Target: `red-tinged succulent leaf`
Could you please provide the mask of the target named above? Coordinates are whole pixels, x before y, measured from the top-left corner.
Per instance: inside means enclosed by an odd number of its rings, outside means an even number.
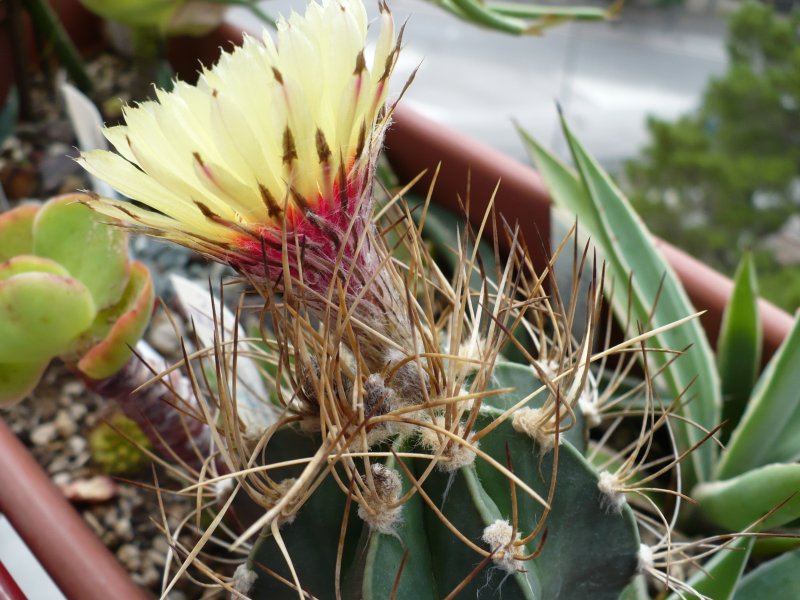
[[[43,272],[28,272],[19,274],[0,282],[0,362],[31,362],[40,363],[65,352],[76,337],[89,327],[96,315],[95,304],[87,287],[76,279]]]
[[[22,363],[0,363],[0,406],[7,406],[22,400],[30,394],[38,383],[49,361],[45,360],[40,362]]]
[[[53,198],[44,204],[34,220],[33,234],[34,254],[52,259],[63,265],[72,276],[84,283],[91,292],[97,307],[102,309],[118,302],[128,282],[130,266],[128,258],[127,236],[121,229],[109,226],[105,223],[108,219],[99,215],[80,202],[87,197],[82,194],[69,194]]]
[[[12,258],[4,262],[0,262],[0,281],[6,280],[18,274],[29,272],[40,272],[49,273],[65,277],[69,277],[69,272],[62,266],[54,261],[44,258],[32,255],[20,255]]]
[[[0,263],[20,254],[31,254],[33,250],[33,224],[35,216],[41,206],[37,204],[24,204],[4,213],[0,214]]]
[[[149,270],[141,263],[137,261],[132,263],[131,273],[128,285],[119,303],[99,313],[92,328],[97,332],[107,330],[104,339],[91,348],[78,362],[78,368],[89,377],[99,379],[110,376],[122,367],[132,354],[130,347],[135,346],[145,331],[153,311],[155,297]]]

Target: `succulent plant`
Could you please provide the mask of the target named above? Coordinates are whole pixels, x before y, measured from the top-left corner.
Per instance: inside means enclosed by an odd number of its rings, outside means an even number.
[[[193,393],[184,393],[186,406],[175,406],[174,390],[191,390],[191,384],[176,370],[160,380],[156,375],[166,366],[162,358],[140,341],[153,313],[155,295],[148,267],[128,257],[127,234],[84,205],[89,197],[83,194],[71,194],[53,198],[43,204],[25,204],[0,215],[0,338],[0,404],[10,404],[21,400],[32,393],[49,362],[58,357],[80,376],[89,388],[117,402],[147,435],[156,451],[166,458],[183,460],[187,465],[200,466],[209,448],[209,431]]]
[[[2,298],[0,320],[3,344],[0,354],[0,368],[4,375],[0,389],[0,403],[16,402],[31,392],[48,363],[57,356],[75,365],[86,376],[98,379],[108,376],[121,368],[132,356],[131,348],[142,335],[149,321],[154,299],[148,271],[141,263],[129,261],[126,236],[122,231],[104,226],[81,201],[86,197],[76,194],[57,197],[42,205],[29,204],[18,207],[0,215],[0,294]]]

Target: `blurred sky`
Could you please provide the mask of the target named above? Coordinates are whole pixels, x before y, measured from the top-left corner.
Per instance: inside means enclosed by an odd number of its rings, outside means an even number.
[[[398,23],[408,19],[404,47],[393,84],[399,88],[416,66],[421,65],[414,83],[406,94],[406,101],[419,111],[518,158],[527,159],[511,122],[514,118],[548,146],[563,154],[566,150],[558,130],[555,104],[559,101],[584,144],[609,168],[615,168],[621,161],[634,155],[646,140],[645,118],[648,114],[672,118],[695,106],[708,78],[725,70],[724,19],[704,7],[667,9],[625,7],[615,23],[569,23],[547,31],[544,36],[519,38],[483,29],[463,22],[423,0],[388,0]],[[272,15],[286,14],[293,8],[301,12],[305,0],[269,0],[260,5]],[[252,29],[262,25],[244,9],[232,9],[227,19]],[[371,15],[377,14],[377,1],[365,0]]]

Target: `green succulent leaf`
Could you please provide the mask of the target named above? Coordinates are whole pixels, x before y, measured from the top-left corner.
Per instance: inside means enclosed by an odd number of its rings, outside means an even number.
[[[633,275],[631,289],[631,319],[649,329],[665,326],[693,314],[695,310],[676,275],[656,247],[653,239],[622,193],[578,141],[564,121],[563,127],[579,172],[579,177],[525,133],[521,132],[556,204],[561,208],[578,217],[580,226],[589,232],[595,245],[603,252],[608,275],[616,287],[612,302],[617,317],[625,321],[629,306],[626,291],[629,274]],[[690,349],[687,356],[673,362],[665,369],[663,377],[672,396],[678,397],[690,386],[691,402],[684,402],[682,411],[688,419],[709,430],[718,425],[721,408],[721,395],[719,377],[709,342],[699,322],[695,320],[665,332],[650,341],[648,345],[673,350]],[[684,463],[687,482],[708,480],[711,476],[716,451],[712,444],[704,444],[692,453]],[[680,451],[685,451],[701,440],[703,433],[696,425],[680,421],[674,427]],[[664,367],[670,357],[663,353],[649,352],[653,369]]]
[[[132,356],[132,349],[142,337],[150,321],[154,306],[155,296],[149,270],[141,263],[136,261],[131,264],[131,272],[127,287],[118,303],[100,312],[92,325],[92,333],[105,335],[81,357],[77,366],[85,374],[94,379],[100,379],[114,375]]]
[[[796,318],[793,328],[759,379],[745,413],[732,435],[726,451],[722,453],[717,475],[717,479],[728,479],[763,465],[797,460],[800,455],[800,360],[800,319]]]
[[[733,292],[724,314],[719,338],[717,355],[722,387],[723,403],[722,418],[726,421],[721,441],[726,442],[733,430],[739,422],[744,412],[757,378],[761,360],[762,332],[758,312],[758,290],[755,269],[751,255],[745,254],[737,270]]]
[[[755,600],[800,598],[800,550],[798,550],[781,556],[761,565],[745,576],[735,594],[732,600]]]
[[[750,555],[754,540],[751,536],[737,539],[729,545],[715,554],[687,583],[704,597],[712,598],[714,600],[732,600]],[[681,596],[683,600],[700,600],[700,596],[684,592]],[[667,600],[679,600],[678,594],[671,594]]]
[[[699,484],[693,491],[692,496],[699,504],[699,510],[704,518],[730,531],[739,531],[750,526],[783,503],[780,509],[753,530],[760,531],[787,524],[800,517],[800,464],[772,464],[755,468],[745,473],[727,480]]]
[[[52,259],[64,266],[73,277],[83,282],[91,292],[96,305],[100,309],[113,305],[119,300],[127,284],[129,272],[127,237],[124,232],[101,221],[96,213],[80,202],[84,196],[78,193],[53,198],[42,206],[34,222],[34,254]]]
[[[0,283],[0,362],[27,362],[40,364],[67,350],[74,339],[90,325],[96,314],[95,304],[88,289],[78,280],[49,273],[37,272],[20,273]]]
[[[0,281],[6,280],[21,273],[34,272],[50,273],[64,277],[69,277],[69,274],[65,268],[57,263],[51,260],[32,255],[20,255],[10,259],[0,264]]]
[[[36,214],[40,208],[38,204],[24,204],[0,214],[0,262],[6,261],[18,255],[33,254],[33,224]]]
[[[15,403],[27,397],[35,388],[49,362],[47,359],[43,361],[24,363],[0,363],[0,406],[7,406]]]

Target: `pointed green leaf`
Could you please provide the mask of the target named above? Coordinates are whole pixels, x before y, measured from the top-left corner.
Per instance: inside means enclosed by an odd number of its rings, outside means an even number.
[[[67,350],[74,339],[90,325],[96,314],[95,304],[89,291],[82,283],[72,278],[39,272],[26,272],[0,282],[0,362],[28,362],[40,364]]]
[[[755,268],[751,257],[748,253],[743,258],[737,270],[733,293],[723,316],[717,352],[723,399],[723,408],[722,417],[726,422],[721,441],[726,442],[733,430],[741,419],[757,378],[761,359],[762,333],[758,312],[758,295]]]
[[[678,278],[656,247],[651,236],[622,193],[576,139],[565,122],[564,130],[580,173],[579,178],[531,138],[522,132],[531,153],[547,183],[555,203],[578,217],[580,226],[587,230],[605,258],[608,275],[617,289],[612,302],[617,317],[624,320],[628,309],[627,286],[628,276],[632,273],[632,320],[641,322],[646,330],[669,324],[696,312]],[[689,395],[692,400],[683,404],[683,415],[708,430],[719,423],[721,401],[719,378],[709,342],[699,322],[695,321],[665,332],[650,342],[650,346],[676,350],[690,349],[687,356],[673,362],[662,375],[672,395],[677,397],[692,383]],[[687,482],[709,479],[714,462],[715,450],[712,444],[704,444],[684,462]],[[674,425],[679,450],[687,450],[704,436],[700,429],[686,422],[681,422]],[[662,368],[670,358],[667,354],[650,352],[649,356],[653,369]]]
[[[800,550],[798,550],[781,556],[761,565],[744,577],[732,600],[742,600],[791,599],[800,598]]]
[[[42,206],[34,222],[34,254],[54,260],[65,267],[73,277],[83,282],[90,291],[99,310],[118,302],[126,286],[129,274],[127,238],[124,232],[101,221],[96,213],[79,202],[84,197],[80,194],[72,194],[53,198]]]
[[[691,496],[700,504],[698,509],[704,518],[730,531],[739,531],[750,526],[784,502],[780,509],[757,527],[754,531],[763,531],[767,529],[784,525],[800,517],[800,464],[772,464],[756,468],[745,473],[726,480],[701,484],[694,488]]]
[[[716,600],[731,600],[739,583],[750,555],[754,539],[751,537],[739,538],[726,547],[715,554],[687,583],[698,592],[704,596]],[[682,593],[682,600],[700,600],[700,597],[689,593]],[[671,594],[667,600],[679,600],[678,594]]]
[[[727,479],[760,466],[772,463],[793,461],[800,457],[800,362],[800,319],[796,319],[792,329],[760,378],[738,427],[734,430],[726,451],[722,453],[717,475],[718,479]]]

